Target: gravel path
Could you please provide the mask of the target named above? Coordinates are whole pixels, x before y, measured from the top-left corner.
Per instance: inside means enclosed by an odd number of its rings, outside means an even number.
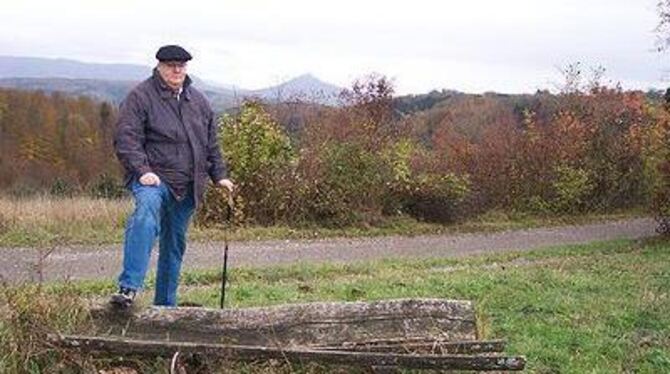
[[[466,256],[506,251],[529,250],[553,245],[574,244],[617,239],[636,239],[655,235],[655,224],[652,219],[641,218],[586,225],[520,230],[480,234],[428,235],[410,237],[394,236],[367,238],[336,238],[332,239],[238,242],[230,242],[229,267],[246,266],[258,267],[281,264],[339,262],[350,262],[386,258],[418,258]],[[110,279],[116,276],[121,264],[121,249],[119,245],[93,247],[68,247],[56,248],[43,262],[42,279],[49,281],[71,279]],[[36,281],[40,278],[38,262],[40,251],[30,248],[0,248],[0,278],[10,282]],[[185,269],[211,269],[221,266],[223,243],[190,243],[185,256]],[[155,250],[151,269],[155,268]]]

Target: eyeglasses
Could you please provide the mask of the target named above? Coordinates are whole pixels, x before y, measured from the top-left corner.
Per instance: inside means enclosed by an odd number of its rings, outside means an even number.
[[[171,69],[178,70],[182,70],[186,68],[187,64],[186,62],[174,61],[170,61],[172,62],[162,62],[163,65]]]

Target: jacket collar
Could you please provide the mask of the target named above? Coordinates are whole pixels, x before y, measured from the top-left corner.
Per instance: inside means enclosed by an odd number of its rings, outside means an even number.
[[[161,98],[168,99],[174,96],[174,92],[165,82],[156,68],[154,68],[152,78],[154,85],[158,91]],[[192,81],[190,77],[187,74],[182,87],[181,97],[185,99],[190,101],[191,97],[190,88]]]

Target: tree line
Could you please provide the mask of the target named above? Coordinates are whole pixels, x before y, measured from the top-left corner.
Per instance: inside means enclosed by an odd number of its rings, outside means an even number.
[[[57,93],[47,94],[42,92],[0,89],[0,189],[15,195],[25,195],[41,191],[49,191],[55,194],[70,194],[88,191],[94,193],[98,190],[113,186],[113,181],[119,174],[119,167],[114,157],[112,140],[117,111],[112,105],[84,97],[76,98]]]
[[[653,205],[662,217],[670,205],[670,165],[668,161],[669,113],[665,102],[642,92],[601,85],[595,80],[584,83],[576,70],[559,93],[540,91],[532,95],[462,94],[448,90],[415,97],[394,97],[392,83],[383,76],[371,76],[356,82],[342,94],[340,106],[322,106],[295,100],[273,105],[250,101],[234,111],[221,116],[219,123],[220,140],[233,177],[239,185],[237,220],[252,224],[316,222],[329,225],[374,224],[396,214],[410,215],[423,220],[447,222],[493,209],[548,214],[599,212]],[[13,195],[45,190],[55,194],[89,193],[107,198],[121,195],[121,170],[113,154],[112,139],[117,113],[115,107],[86,98],[13,90],[0,90],[0,189]],[[224,200],[212,189],[197,220],[202,224],[220,222],[225,213]]]
[[[423,220],[447,222],[495,209],[540,214],[577,214],[589,212],[606,212],[652,205],[656,208],[669,205],[661,202],[667,157],[668,113],[666,104],[642,92],[601,85],[597,78],[585,81],[575,67],[566,70],[566,83],[557,94],[542,90],[532,95],[466,95],[447,91],[417,98],[394,98],[392,84],[383,77],[371,77],[355,83],[345,94],[339,107],[302,106],[296,103],[267,106],[257,103],[246,103],[238,114],[224,116],[221,121],[223,151],[230,161],[233,174],[240,186],[238,219],[260,224],[311,221],[341,225],[356,223],[373,224],[391,215],[407,214]],[[211,203],[201,216],[203,221],[220,222],[222,207]],[[292,119],[293,125],[288,133],[283,123]],[[212,194],[211,201],[223,202]]]

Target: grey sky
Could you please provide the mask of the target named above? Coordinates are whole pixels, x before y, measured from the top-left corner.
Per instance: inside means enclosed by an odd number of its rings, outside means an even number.
[[[165,0],[161,1],[121,0],[99,2],[79,0],[3,0],[0,16],[0,55],[69,58],[93,62],[154,64],[153,54],[159,45],[170,43],[182,44],[195,55],[190,71],[206,79],[247,88],[256,88],[271,85],[296,75],[309,72],[329,82],[347,87],[353,79],[374,72],[394,78],[398,93],[419,93],[434,89],[446,88],[467,91],[533,92],[537,89],[550,88],[562,80],[557,68],[580,60],[586,67],[600,65],[607,69],[606,77],[628,88],[666,87],[666,70],[670,65],[669,55],[655,52],[656,0],[485,0],[455,1],[419,0],[398,2],[361,0],[315,1],[292,0],[186,1]]]

